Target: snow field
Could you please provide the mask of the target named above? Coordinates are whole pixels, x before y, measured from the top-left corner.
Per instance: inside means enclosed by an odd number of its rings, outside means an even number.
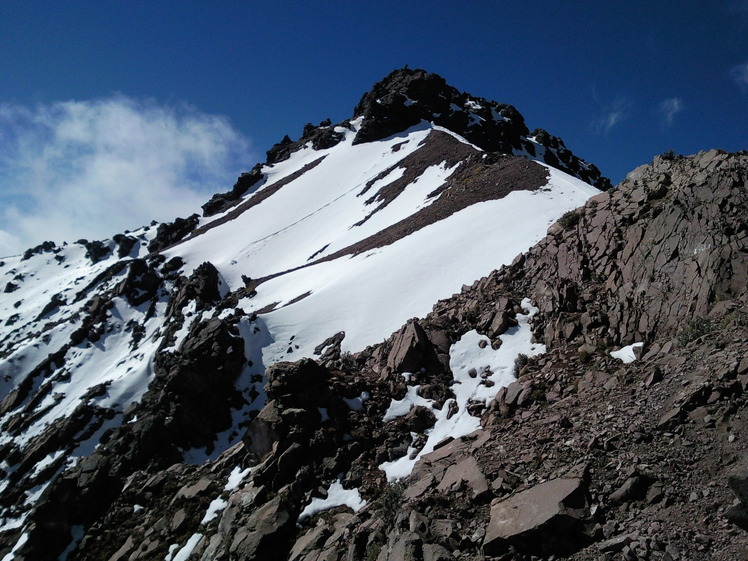
[[[506,263],[544,237],[549,224],[599,191],[550,167],[550,187],[538,192],[514,192],[504,199],[477,204],[395,243],[354,257],[348,256],[287,273],[261,284],[255,297],[243,300],[240,305],[249,312],[276,305],[264,318],[276,341],[263,354],[265,364],[311,356],[316,345],[340,329],[346,332],[342,350],[356,351],[386,338],[410,317],[426,315],[436,300],[448,297],[461,288]],[[320,156],[325,156],[321,163],[233,221],[168,250],[167,257],[180,254],[186,261],[185,274],[208,259],[215,264],[231,289],[242,285],[241,274],[256,278],[304,266],[312,255],[317,259],[356,242],[407,217],[431,202],[426,195],[440,186],[454,170],[434,165],[393,201],[360,226],[353,225],[370,213],[377,204],[365,205],[365,200],[402,175],[397,166],[374,184],[364,196],[358,196],[367,183],[417,149],[433,128],[423,124],[385,141],[352,146],[353,133],[335,147],[317,152],[306,148],[270,168],[264,190]],[[391,150],[396,144],[403,144],[397,152]]]

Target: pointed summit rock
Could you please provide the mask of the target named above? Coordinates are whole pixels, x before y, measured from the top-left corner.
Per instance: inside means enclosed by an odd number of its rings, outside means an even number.
[[[483,150],[508,154],[529,156],[577,177],[600,189],[610,188],[610,183],[595,166],[577,157],[568,150],[561,139],[539,128],[530,133],[520,112],[511,105],[491,101],[462,92],[451,86],[440,76],[421,69],[402,68],[392,72],[364,95],[354,110],[354,117],[364,117],[353,144],[380,140],[401,132],[424,121],[444,127],[462,136]]]
[[[441,76],[419,69],[398,69],[373,86],[372,90],[365,94],[354,111],[354,117],[363,116],[365,120],[355,139],[355,143],[377,140],[402,131],[417,124],[422,120],[429,121],[464,135],[469,140],[485,150],[508,153],[522,149],[521,138],[529,133],[522,116],[514,107],[474,97],[449,86]]]

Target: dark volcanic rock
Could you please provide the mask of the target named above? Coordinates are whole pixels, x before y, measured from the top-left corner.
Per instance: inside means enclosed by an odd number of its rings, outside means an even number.
[[[196,301],[196,310],[202,310],[209,304],[217,303],[220,299],[220,293],[219,289],[220,277],[218,270],[209,262],[205,262],[197,267],[189,278],[180,277],[175,288],[175,295],[169,303],[166,316],[171,316],[177,313],[181,313],[182,308],[192,301]]]
[[[116,295],[121,295],[127,298],[128,302],[133,306],[137,306],[154,298],[155,294],[161,284],[161,279],[157,272],[143,259],[136,259],[130,262],[126,279],[121,282],[116,291]]]
[[[234,185],[231,191],[225,193],[215,194],[206,204],[202,205],[203,212],[203,216],[208,217],[224,211],[239,202],[242,196],[261,181],[264,176],[261,171],[262,166],[258,164],[250,171],[241,174]]]
[[[92,263],[96,263],[111,254],[111,247],[106,243],[102,241],[93,241],[84,243],[87,251],[86,255],[91,261]]]
[[[196,213],[187,218],[177,218],[173,223],[165,223],[159,224],[156,237],[151,240],[148,246],[148,250],[152,253],[160,251],[176,243],[181,240],[195,229],[199,222],[199,217]]]
[[[293,153],[309,143],[316,150],[320,150],[333,147],[341,141],[344,137],[342,133],[335,130],[328,119],[321,123],[316,127],[310,123],[306,125],[303,130],[302,135],[297,141],[292,141],[286,134],[282,140],[267,151],[267,164],[274,164],[287,159]],[[338,126],[347,126],[346,122]]]
[[[423,121],[432,122],[456,132],[484,150],[508,154],[525,153],[536,156],[535,144],[529,139],[529,132],[522,116],[513,106],[475,97],[449,86],[442,77],[419,69],[404,68],[392,72],[364,95],[354,110],[354,117],[365,117],[353,143],[369,142],[382,139],[401,132]],[[576,176],[601,189],[610,188],[609,180],[603,177],[595,166],[579,159],[568,150],[561,140],[546,133],[540,135],[541,148],[546,152],[537,155],[550,165]]]
[[[137,245],[138,241],[135,237],[127,235],[121,234],[117,234],[113,237],[113,241],[117,244],[118,248],[118,257],[122,258],[127,257],[130,253],[132,251],[133,247]]]
[[[32,248],[27,249],[24,253],[22,257],[22,261],[30,259],[33,255],[40,254],[44,252],[52,252],[56,250],[56,244],[51,241],[46,241]]]

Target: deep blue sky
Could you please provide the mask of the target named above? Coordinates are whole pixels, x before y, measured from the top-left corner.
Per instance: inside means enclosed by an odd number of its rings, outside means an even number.
[[[30,108],[71,100],[86,102],[118,95],[159,106],[191,106],[194,112],[225,116],[232,128],[250,139],[253,151],[246,158],[256,159],[285,134],[298,138],[304,124],[330,118],[335,122],[350,116],[361,95],[391,70],[407,64],[441,74],[452,86],[479,96],[515,105],[531,129],[539,126],[564,139],[570,150],[594,163],[616,183],[630,170],[669,148],[685,155],[714,147],[732,151],[748,148],[748,0],[699,1],[557,2],[433,1],[405,2],[163,1],[0,1],[0,103]]]

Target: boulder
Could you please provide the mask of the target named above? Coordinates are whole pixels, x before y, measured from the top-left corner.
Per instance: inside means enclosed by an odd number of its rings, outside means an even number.
[[[315,409],[320,399],[328,389],[329,372],[312,359],[303,359],[295,363],[281,362],[273,365],[266,371],[267,383],[264,389],[271,400],[287,396],[297,406]]]
[[[464,484],[470,489],[471,495],[474,499],[484,495],[488,490],[488,484],[484,475],[474,457],[468,456],[448,468],[436,490],[444,493],[457,490]]]
[[[744,530],[748,531],[748,462],[744,461],[732,469],[728,477],[728,484],[739,501],[728,509],[725,516],[727,520]]]
[[[121,234],[117,234],[113,236],[113,241],[117,244],[118,248],[117,256],[121,258],[127,257],[131,251],[138,241],[135,237],[127,235]]]
[[[276,401],[270,401],[265,405],[257,416],[250,424],[243,438],[248,451],[253,458],[258,462],[264,461],[271,453],[282,435],[282,422],[279,405]]]
[[[505,499],[495,500],[491,506],[491,514],[483,544],[484,552],[488,555],[498,556],[513,546],[516,550],[535,555],[568,555],[589,543],[590,539],[583,532],[583,521],[587,508],[587,489],[583,480],[578,478],[559,478],[535,486]]]
[[[393,372],[418,372],[423,368],[429,371],[433,370],[437,372],[441,371],[442,367],[432,343],[425,331],[416,320],[410,320],[396,335],[387,359],[387,368]]]
[[[447,549],[439,545],[433,544],[425,544],[422,549],[422,553],[423,561],[453,561],[454,557]]]
[[[282,553],[287,552],[292,543],[289,539],[293,531],[295,520],[290,511],[290,506],[282,496],[278,495],[252,513],[247,520],[243,523],[234,536],[230,548],[231,558],[244,559],[276,559],[285,558]]]

